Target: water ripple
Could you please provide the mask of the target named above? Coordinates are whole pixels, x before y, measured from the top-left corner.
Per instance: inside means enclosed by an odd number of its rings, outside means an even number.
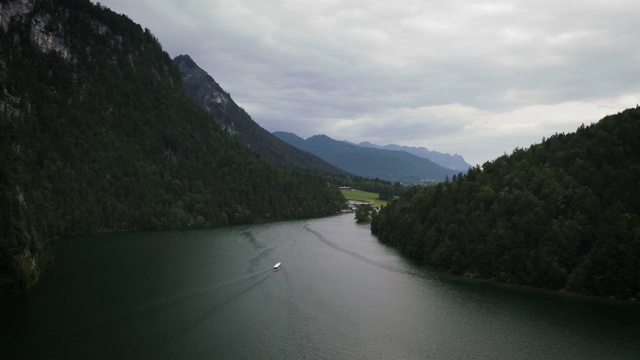
[[[320,233],[310,228],[308,224],[304,224],[304,229],[310,233],[316,236],[317,239],[331,248],[338,251],[350,256],[362,262],[391,272],[403,274],[418,277],[425,278],[425,276],[418,272],[402,269],[382,263],[376,261],[368,258],[359,253],[345,248],[327,239]]]

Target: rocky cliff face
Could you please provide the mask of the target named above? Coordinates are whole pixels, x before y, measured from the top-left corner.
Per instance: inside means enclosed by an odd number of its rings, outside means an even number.
[[[0,3],[0,28],[6,32],[8,28],[10,22],[12,18],[22,18],[33,10],[34,6],[35,0],[19,0],[17,1],[11,1],[7,3]]]
[[[73,64],[77,63],[79,54],[74,54],[69,43],[70,36],[66,33],[63,22],[69,19],[71,13],[70,9],[57,8],[46,0],[15,0],[0,3],[0,31],[5,34],[9,32],[9,26],[15,26],[27,28],[26,34],[21,35],[14,33],[11,40],[18,48],[26,41],[44,53],[53,53],[68,62]],[[11,119],[23,115],[23,109],[29,110],[31,106],[28,99],[23,98],[19,91],[15,91],[6,87],[3,80],[0,90],[4,96],[0,96],[0,110]],[[92,20],[91,30],[95,33],[101,35],[106,35],[110,32],[108,26],[96,20]],[[6,77],[5,71],[7,67],[6,60],[0,56],[0,81]],[[120,46],[122,42],[122,36],[113,36],[110,46]],[[86,47],[85,52],[90,56],[91,49]],[[49,4],[48,8],[42,4]]]
[[[232,102],[230,95],[221,88],[218,83],[193,61],[189,55],[180,55],[175,58],[174,61],[182,73],[184,82],[187,86],[192,85],[198,87],[193,89],[193,97],[201,102],[206,110],[211,111],[218,108],[227,109]]]
[[[20,159],[24,156],[21,145],[16,139],[16,133],[20,123],[31,111],[31,102],[20,91],[6,85],[8,60],[3,55],[0,59],[0,156],[3,175],[0,178],[0,206],[3,210],[0,221],[2,225],[0,238],[2,245],[0,249],[3,253],[0,257],[0,297],[11,295],[16,289],[27,288],[38,282],[44,267],[43,254],[44,245],[34,224],[34,206],[27,202],[21,182],[9,174],[20,172]],[[53,35],[44,28],[50,19],[42,15],[34,17],[35,0],[20,0],[0,3],[0,36],[6,36],[10,26],[21,24],[29,27],[29,40],[44,52],[55,51],[68,58],[69,54],[68,48],[60,38]],[[17,45],[23,40],[15,34],[9,41]],[[7,239],[13,239],[13,247],[6,247]]]
[[[71,53],[69,45],[61,36],[63,32],[60,23],[56,23],[49,14],[43,13],[34,13],[36,0],[19,0],[17,1],[11,1],[5,4],[0,4],[0,28],[6,32],[11,21],[23,23],[27,23],[31,30],[30,40],[44,52],[55,51],[59,56],[68,61],[73,61],[74,57]]]
[[[189,55],[180,55],[174,59],[183,77],[183,81],[188,95],[208,112],[213,115],[216,122],[227,132],[232,135],[238,135],[239,133],[233,119],[228,115],[237,108],[240,109],[233,101],[228,93],[223,90],[216,81],[203,70],[191,59]]]

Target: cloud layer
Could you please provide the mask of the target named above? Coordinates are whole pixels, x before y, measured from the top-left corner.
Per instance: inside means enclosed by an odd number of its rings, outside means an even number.
[[[123,13],[156,35],[170,55],[188,54],[219,83],[261,125],[269,131],[290,131],[304,137],[324,133],[334,138],[357,142],[366,140],[383,145],[391,143],[426,147],[432,150],[461,154],[471,164],[481,164],[519,147],[527,147],[554,133],[574,131],[581,123],[589,124],[640,102],[640,25],[640,2],[620,0],[566,2],[550,1],[459,1],[269,0],[262,1],[244,0],[103,0],[102,4],[119,13]]]

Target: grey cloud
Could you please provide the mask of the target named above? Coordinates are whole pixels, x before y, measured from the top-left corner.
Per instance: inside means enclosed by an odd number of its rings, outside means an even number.
[[[570,2],[544,1],[396,1],[236,1],[102,0],[102,4],[124,13],[154,33],[172,56],[187,53],[266,129],[291,131],[307,137],[321,132],[338,139],[426,146],[435,150],[462,154],[471,162],[484,162],[516,147],[527,147],[554,129],[568,131],[584,122],[596,121],[608,111],[619,111],[640,102],[640,52],[636,44],[639,34],[640,3],[625,0]]]

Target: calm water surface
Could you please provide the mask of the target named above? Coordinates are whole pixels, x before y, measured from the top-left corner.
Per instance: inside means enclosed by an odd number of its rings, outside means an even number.
[[[356,225],[351,214],[321,219],[231,228],[208,231],[101,235],[69,239],[57,242],[57,264],[37,288],[25,296],[0,303],[0,358],[7,359],[341,359],[640,359],[640,304],[620,303],[456,278],[426,270],[403,260],[395,251],[380,244],[366,226]],[[279,271],[271,270],[276,261],[283,264]]]

